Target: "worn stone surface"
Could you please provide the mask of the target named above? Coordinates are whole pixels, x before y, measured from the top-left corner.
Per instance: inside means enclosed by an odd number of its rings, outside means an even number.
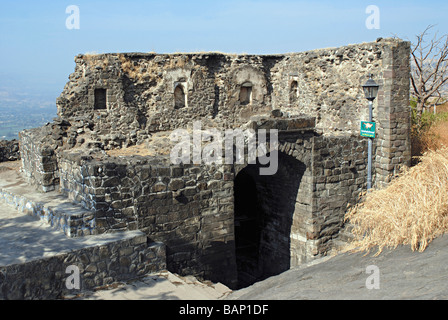
[[[448,300],[448,292],[447,282],[448,276],[448,268],[446,264],[448,257],[448,237],[444,235],[434,240],[423,253],[413,252],[409,246],[400,246],[394,250],[386,249],[379,257],[374,257],[374,252],[369,254],[361,253],[352,254],[348,253],[340,254],[336,256],[323,258],[290,270],[243,289],[235,291],[226,298],[233,300],[390,300]],[[367,272],[368,266],[376,266],[375,275],[378,275],[377,281],[373,279],[373,269]],[[378,284],[377,290],[371,285]]]
[[[23,215],[0,201],[0,245],[2,249],[0,253],[0,300],[37,299],[52,299],[60,297],[64,294],[72,294],[80,291],[67,289],[66,280],[71,273],[66,273],[67,267],[72,266],[79,268],[80,280],[80,290],[89,290],[119,281],[133,279],[143,276],[148,273],[162,270],[166,268],[165,259],[165,248],[163,244],[158,243],[147,243],[147,235],[137,231],[71,239],[58,232],[48,230],[45,224],[34,217]]]
[[[78,229],[94,220],[92,216],[88,221],[71,219],[80,213],[89,212],[53,193],[40,193],[22,182],[13,165],[9,166],[1,165],[0,174],[0,299],[52,299],[73,291],[66,289],[65,281],[68,276],[65,271],[68,266],[76,266],[80,270],[81,290],[91,289],[118,281],[141,277],[148,273],[166,269],[166,253],[164,244],[149,241],[146,235],[139,231],[130,231],[122,233],[111,233],[94,236],[85,236],[90,233],[82,232],[83,237],[71,238],[66,229]],[[60,222],[65,220],[65,226]]]
[[[74,298],[76,300],[168,300],[210,300],[223,299],[232,292],[229,288],[220,283],[212,283],[209,281],[202,282],[192,276],[183,277],[165,270],[160,272],[152,273],[136,281],[124,281],[117,284],[108,289],[83,292]],[[70,296],[65,296],[64,299],[70,299]]]
[[[336,256],[321,258],[291,269],[281,274],[269,278],[240,290],[229,291],[224,288],[225,295],[215,291],[217,285],[210,285],[204,293],[204,284],[189,283],[178,277],[161,273],[149,275],[140,281],[122,283],[117,289],[109,290],[100,290],[93,293],[87,292],[81,299],[103,300],[142,299],[180,299],[184,300],[201,299],[221,299],[238,301],[277,300],[289,301],[294,300],[448,300],[448,289],[446,283],[448,272],[446,261],[448,257],[448,239],[446,235],[434,240],[423,253],[411,251],[410,246],[401,246],[393,250],[386,249],[380,256],[374,257],[373,252],[367,255],[363,253],[353,254],[340,254]],[[376,266],[378,271],[378,289],[369,289],[367,285],[375,284],[372,271],[367,273],[367,266]]]
[[[0,162],[9,161],[15,161],[20,159],[19,142],[18,140],[13,140],[9,141],[5,140],[0,140]]]

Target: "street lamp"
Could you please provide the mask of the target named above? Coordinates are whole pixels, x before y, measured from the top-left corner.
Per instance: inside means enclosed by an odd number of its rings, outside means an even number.
[[[366,99],[373,102],[378,94],[379,86],[372,78],[373,76],[373,74],[369,74],[369,78],[367,82],[362,86],[363,88]]]
[[[379,86],[372,78],[374,76],[370,73],[368,81],[362,86],[366,98],[369,102],[369,122],[373,122],[373,102],[378,94]],[[371,189],[372,183],[372,174],[371,176],[372,170],[372,139],[373,138],[369,137],[368,144],[368,171],[367,186],[367,190]]]

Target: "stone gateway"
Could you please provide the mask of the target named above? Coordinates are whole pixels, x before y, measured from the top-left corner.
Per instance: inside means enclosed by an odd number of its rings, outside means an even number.
[[[271,55],[238,55],[213,53],[166,54],[138,53],[79,55],[75,58],[76,66],[57,102],[58,116],[52,123],[20,133],[20,151],[24,174],[28,182],[43,192],[56,191],[83,207],[86,214],[66,221],[63,230],[70,237],[139,230],[147,236],[148,242],[160,242],[166,246],[166,266],[169,271],[222,283],[232,288],[240,288],[329,253],[341,239],[346,209],[357,202],[360,194],[366,190],[367,164],[367,139],[359,135],[360,122],[368,120],[368,110],[361,86],[371,73],[380,87],[373,113],[376,129],[374,144],[373,181],[375,188],[385,187],[401,166],[410,164],[410,110],[409,105],[410,43],[395,39],[381,39],[376,42],[298,53]],[[256,161],[248,161],[246,152],[243,161],[218,161],[210,163],[188,161],[170,162],[170,154],[174,145],[169,136],[175,129],[191,133],[195,120],[202,123],[202,144],[213,143],[210,132],[217,129],[224,137],[226,129],[277,130],[277,171],[269,175],[260,174],[271,146],[268,138],[265,154],[257,155]],[[191,158],[195,157],[193,144]]]

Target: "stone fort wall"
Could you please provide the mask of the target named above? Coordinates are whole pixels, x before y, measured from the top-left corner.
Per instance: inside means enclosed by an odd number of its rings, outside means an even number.
[[[93,120],[98,141],[104,144],[106,149],[130,145],[144,141],[151,132],[191,127],[193,120],[201,120],[204,126],[220,128],[230,128],[242,126],[254,115],[268,114],[275,109],[281,109],[285,115],[305,114],[316,118],[316,127],[324,134],[358,134],[360,120],[368,120],[368,108],[361,87],[371,72],[380,87],[379,95],[375,101],[373,115],[378,127],[376,143],[377,149],[375,165],[378,186],[382,186],[389,181],[388,176],[396,172],[400,164],[409,164],[410,160],[409,65],[410,43],[395,39],[383,39],[377,42],[353,45],[337,48],[315,50],[307,52],[278,55],[234,55],[215,53],[177,54],[150,54],[136,53],[89,55],[78,55],[75,59],[76,67],[57,102],[59,116],[65,119],[71,119],[80,116]]]
[[[361,87],[370,72],[381,87],[374,105],[374,119],[377,123],[377,137],[374,141],[374,187],[385,187],[400,166],[410,164],[409,56],[410,44],[401,40],[388,39],[370,43],[281,55],[228,55],[216,53],[178,54],[128,54],[80,55],[75,58],[76,67],[57,102],[59,119],[43,127],[20,133],[22,162],[27,179],[43,191],[58,189],[71,199],[94,213],[87,226],[74,226],[70,236],[142,229],[151,240],[166,244],[167,266],[172,271],[222,282],[231,287],[250,279],[241,275],[247,273],[256,280],[281,272],[329,252],[344,225],[343,218],[348,205],[355,204],[366,185],[367,139],[359,137],[359,121],[368,119],[368,108]],[[280,129],[279,143],[279,171],[273,176],[258,175],[259,164],[221,165],[171,165],[166,156],[142,157],[134,156],[114,157],[106,155],[105,151],[146,143],[151,134],[161,131],[191,128],[194,120],[201,120],[203,127],[220,129],[245,127]],[[259,254],[256,266],[248,255],[238,254],[238,226],[244,219],[236,218],[239,210],[237,197],[252,186],[257,192],[256,205],[260,213],[256,218],[257,228],[254,233],[260,240],[255,251]]]

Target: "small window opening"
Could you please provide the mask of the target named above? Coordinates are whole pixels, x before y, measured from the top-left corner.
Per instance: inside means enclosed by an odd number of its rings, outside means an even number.
[[[246,105],[251,103],[252,101],[252,85],[250,82],[246,82],[241,86],[239,99],[241,105]]]
[[[94,94],[94,108],[95,110],[102,109],[106,109],[107,107],[107,90],[105,89],[95,89]]]
[[[174,91],[174,99],[175,103],[174,107],[177,109],[184,108],[186,105],[186,97],[182,85],[177,85]]]
[[[296,81],[294,81],[291,83],[289,97],[289,102],[291,106],[295,106],[297,105],[298,97],[298,82]]]

